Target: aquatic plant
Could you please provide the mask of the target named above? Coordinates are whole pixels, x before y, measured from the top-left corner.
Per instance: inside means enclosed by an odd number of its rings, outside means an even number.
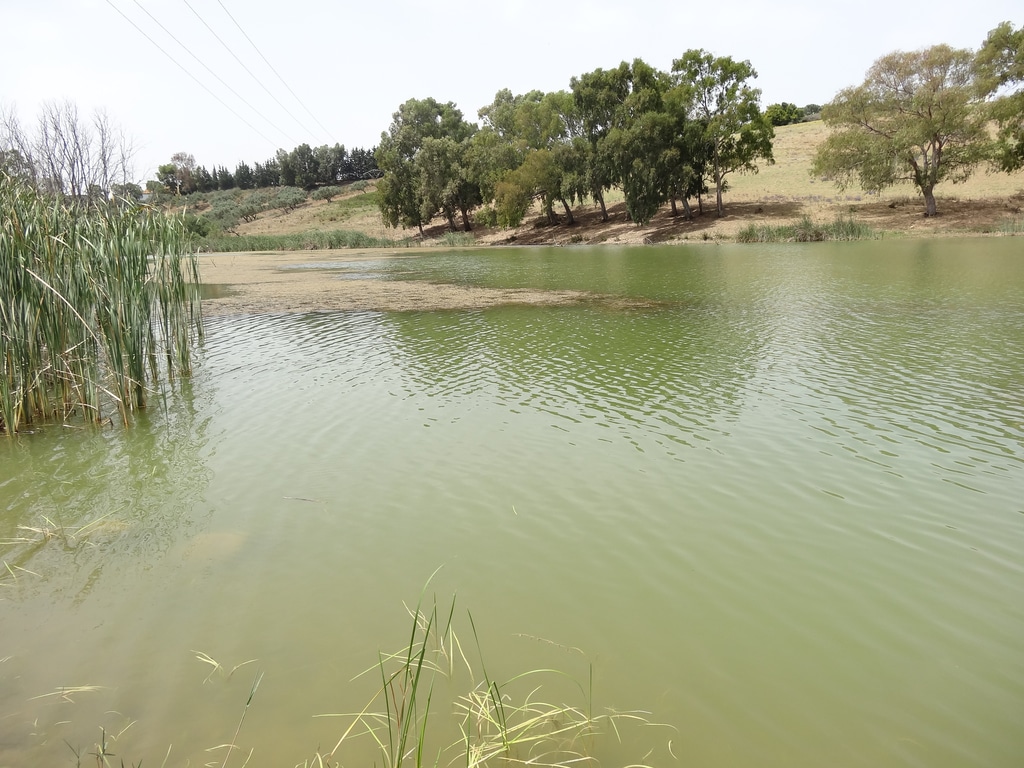
[[[377,664],[362,674],[376,673],[382,682],[372,698],[359,713],[319,715],[349,719],[349,724],[331,750],[306,761],[307,766],[337,765],[346,745],[358,735],[371,736],[383,768],[461,763],[470,768],[493,765],[530,764],[561,767],[596,760],[589,752],[595,738],[606,727],[619,736],[621,724],[628,722],[651,725],[644,711],[593,713],[592,676],[587,687],[557,669],[531,669],[502,682],[488,675],[472,615],[468,615],[476,652],[472,663],[455,631],[455,599],[446,611],[439,611],[436,599],[426,608],[422,600],[409,613],[413,621],[408,645],[395,652],[379,654]],[[579,692],[580,700],[577,704],[548,702],[539,698],[544,687],[557,679]],[[443,680],[445,690],[460,690],[456,681],[466,681],[466,690],[444,706],[432,708],[437,684]],[[458,738],[445,740],[455,717]]]
[[[775,226],[760,224],[751,224],[739,231],[736,237],[739,243],[797,242],[845,241],[879,239],[882,235],[869,226],[849,218],[839,217],[830,223],[815,223],[807,216],[803,216],[798,222]]]
[[[40,419],[63,419],[77,412],[92,422],[105,419],[105,408],[112,404],[126,424],[131,411],[145,406],[153,385],[165,378],[189,374],[192,345],[202,336],[197,261],[180,217],[169,217],[152,208],[122,201],[87,204],[42,194],[0,173],[0,397],[0,431],[10,435]]]
[[[408,246],[412,243],[409,239],[396,240],[371,236],[358,231],[338,230],[330,231],[312,230],[308,232],[273,235],[208,236],[203,243],[204,250],[215,252],[268,251],[279,250],[314,250]]]

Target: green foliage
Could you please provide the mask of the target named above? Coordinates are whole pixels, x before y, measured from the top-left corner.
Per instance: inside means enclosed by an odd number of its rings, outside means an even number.
[[[769,105],[765,110],[765,116],[772,125],[776,127],[800,122],[804,119],[805,112],[791,103],[784,102],[782,103]]]
[[[111,193],[114,197],[130,201],[137,202],[141,201],[143,195],[143,191],[141,187],[134,183],[127,183],[123,184],[114,184],[111,188]]]
[[[330,231],[314,230],[308,232],[277,235],[245,235],[233,236],[211,235],[203,244],[205,249],[215,252],[319,250],[334,249],[390,247],[406,245],[406,240],[395,240],[370,236],[361,232],[341,230]]]
[[[430,98],[422,100],[411,99],[400,106],[387,133],[383,134],[375,156],[383,177],[378,184],[378,201],[385,226],[417,227],[420,231],[439,211],[445,215],[450,227],[454,228],[454,211],[459,210],[468,226],[468,212],[480,200],[479,187],[469,176],[468,144],[477,127],[465,121],[460,111],[450,102],[442,104]],[[427,153],[421,161],[417,157],[426,145]],[[428,140],[441,141],[432,145]]]
[[[0,399],[0,432],[12,434],[37,419],[64,419],[77,411],[87,420],[100,422],[111,402],[127,424],[130,412],[145,406],[152,385],[165,377],[189,373],[192,344],[202,331],[197,293],[198,273],[195,257],[189,255],[190,239],[181,218],[171,218],[150,207],[131,205],[69,205],[0,174]]]
[[[737,241],[741,243],[809,242],[866,240],[880,239],[881,235],[869,226],[851,219],[841,217],[828,224],[817,224],[805,215],[798,223],[775,226],[756,224],[751,224],[741,230],[737,235]]]
[[[307,194],[304,190],[293,187],[281,187],[270,201],[270,207],[287,211],[291,211],[307,201]]]
[[[474,214],[474,220],[477,225],[483,227],[492,228],[498,226],[498,214],[496,209],[491,205],[487,205],[476,210]]]
[[[824,122],[835,129],[818,149],[813,166],[814,174],[834,180],[841,189],[855,179],[866,191],[876,191],[908,179],[920,190],[925,200],[925,215],[937,214],[933,188],[943,180],[964,181],[989,152],[985,112],[978,107],[973,53],[941,45],[920,51],[891,53],[875,62],[862,85],[842,90],[822,112]]]
[[[472,768],[503,765],[533,765],[563,768],[598,762],[592,753],[603,732],[613,733],[619,744],[632,742],[628,725],[642,727],[646,733],[653,725],[643,713],[609,710],[607,714],[593,714],[593,670],[589,669],[589,685],[561,671],[547,668],[522,671],[505,681],[489,676],[472,613],[468,615],[467,642],[458,637],[454,598],[446,609],[439,609],[436,599],[428,603],[422,597],[411,611],[412,625],[407,644],[396,651],[378,654],[377,663],[365,672],[380,680],[376,692],[359,713],[323,715],[339,718],[347,724],[331,751],[317,754],[309,765],[341,765],[351,739],[368,734],[379,752],[373,763],[388,768],[440,766],[459,764]],[[552,690],[568,690],[574,703],[555,703],[545,700]],[[462,737],[452,743],[449,733],[455,729]],[[652,751],[646,741],[642,748],[650,755]]]
[[[708,149],[708,165],[716,190],[716,204],[719,217],[724,213],[722,197],[726,175],[736,171],[756,172],[758,159],[773,163],[772,142],[774,135],[773,127],[759,110],[760,91],[746,84],[758,75],[748,61],[737,62],[729,57],[716,57],[702,50],[690,50],[674,62],[672,70],[676,75],[678,85],[688,96],[687,100],[692,106],[692,116],[702,126],[700,144]]]
[[[1003,171],[1010,172],[1024,168],[1024,27],[1015,30],[1010,22],[1004,22],[990,32],[977,56],[979,75],[979,90],[986,95],[1000,92],[990,105],[990,116],[998,126],[998,141],[994,149],[995,162]]]
[[[344,190],[340,187],[332,185],[318,188],[311,195],[312,199],[317,200],[325,200],[329,202],[335,197],[339,196]]]

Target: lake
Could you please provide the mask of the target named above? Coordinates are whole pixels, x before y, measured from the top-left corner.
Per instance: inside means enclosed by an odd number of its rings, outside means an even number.
[[[73,765],[101,747],[127,764],[222,765],[300,765],[334,746],[352,718],[316,716],[359,712],[379,685],[378,654],[405,646],[420,593],[446,616],[453,600],[462,652],[497,680],[548,667],[572,677],[546,676],[540,694],[599,711],[642,711],[651,725],[623,720],[621,740],[607,729],[580,748],[607,766],[1020,766],[1024,748],[1024,248],[1019,238],[828,244],[457,250],[322,265],[324,280],[361,278],[587,292],[587,300],[551,306],[512,305],[470,310],[212,316],[192,380],[174,384],[130,429],[50,426],[0,443],[0,765]],[[439,684],[428,757],[459,736],[443,694]],[[348,766],[381,761],[372,739],[364,734],[336,755]]]

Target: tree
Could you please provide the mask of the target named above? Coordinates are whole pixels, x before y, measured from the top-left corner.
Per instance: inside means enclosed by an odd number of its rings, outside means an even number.
[[[804,116],[804,111],[799,108],[794,104],[786,102],[769,105],[765,110],[765,116],[772,125],[776,127],[800,122]]]
[[[251,167],[243,161],[238,163],[234,175],[235,184],[240,189],[247,190],[255,188],[255,176]]]
[[[990,105],[990,115],[998,126],[998,141],[995,147],[995,161],[1003,170],[1010,172],[1024,167],[1024,27],[1015,31],[1010,22],[1004,22],[990,32],[977,56],[980,92],[987,96],[1003,91]],[[1016,86],[1016,90],[1007,92],[1008,86]]]
[[[94,111],[91,120],[84,119],[73,102],[45,102],[40,110],[34,131],[24,128],[15,112],[0,108],[0,152],[5,157],[4,164],[16,163],[19,176],[40,191],[64,195],[73,200],[105,199],[114,183],[124,184],[133,180],[132,162],[135,150],[132,144],[103,110]]]
[[[630,92],[621,103],[614,118],[614,126],[602,142],[601,153],[610,160],[616,177],[621,185],[629,216],[637,225],[642,226],[649,222],[668,198],[673,187],[672,175],[680,160],[675,148],[676,120],[666,110],[664,98],[670,87],[669,77],[636,58],[630,68]]]
[[[289,155],[289,161],[291,168],[294,172],[294,185],[307,190],[313,189],[319,183],[319,163],[315,154],[309,144],[303,143],[296,147]]]
[[[402,104],[394,115],[388,132],[382,133],[381,141],[375,152],[376,163],[384,175],[378,186],[378,202],[385,226],[416,226],[422,234],[424,224],[429,222],[436,210],[425,204],[423,193],[424,187],[419,176],[421,168],[416,167],[416,157],[427,139],[447,138],[458,144],[468,140],[476,130],[476,126],[465,121],[453,102],[442,104],[431,98],[421,100],[411,99]]]
[[[717,215],[722,216],[724,212],[722,197],[726,175],[735,171],[756,172],[758,158],[773,164],[772,150],[773,128],[761,113],[759,107],[760,90],[746,85],[747,81],[758,76],[748,61],[735,62],[731,57],[715,57],[704,50],[690,50],[674,62],[672,70],[677,75],[677,83],[689,91],[694,117],[703,127],[704,139],[710,149],[709,164],[716,191]]]
[[[940,45],[914,52],[894,52],[875,61],[862,85],[844,89],[823,109],[822,118],[834,132],[819,146],[811,172],[833,180],[842,189],[855,178],[866,191],[877,191],[901,181],[911,181],[924,197],[926,217],[937,213],[934,189],[942,180],[964,181],[985,157],[990,145],[986,134],[986,112],[979,107],[973,52]]]
[[[610,70],[599,69],[571,79],[570,84],[584,136],[590,148],[586,155],[586,181],[589,194],[599,204],[602,214],[602,221],[607,222],[608,218],[604,195],[618,180],[615,171],[603,149],[603,142],[616,123],[616,117],[621,106],[630,92],[630,66],[623,61],[617,68]]]
[[[224,191],[232,189],[235,187],[235,180],[233,175],[225,166],[220,166],[215,169],[215,173],[218,189]]]

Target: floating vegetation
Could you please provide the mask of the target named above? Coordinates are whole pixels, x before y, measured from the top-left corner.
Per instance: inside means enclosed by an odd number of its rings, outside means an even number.
[[[833,222],[820,224],[812,221],[807,215],[796,223],[775,226],[762,224],[751,224],[739,231],[736,237],[738,242],[747,243],[800,242],[845,241],[881,239],[882,235],[871,227],[849,218],[838,217]]]
[[[42,194],[0,173],[0,431],[11,435],[38,420],[66,419],[76,411],[87,420],[101,422],[111,404],[126,424],[131,411],[145,407],[153,385],[162,379],[189,374],[191,347],[202,335],[197,262],[181,219],[168,217],[153,208],[123,202],[80,203]]]

